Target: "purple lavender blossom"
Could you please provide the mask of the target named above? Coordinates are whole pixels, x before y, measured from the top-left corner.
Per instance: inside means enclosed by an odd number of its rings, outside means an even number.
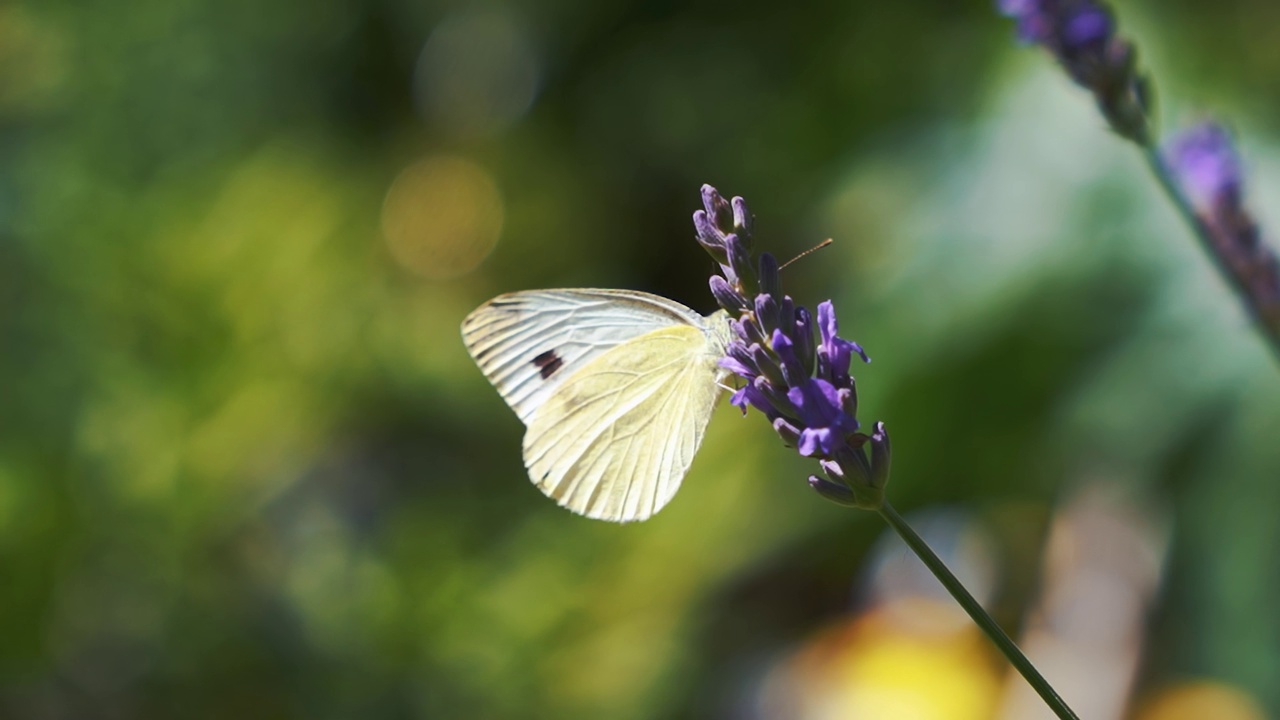
[[[1104,45],[1114,32],[1113,23],[1106,9],[1092,0],[998,0],[997,7],[1001,13],[1016,20],[1019,39],[1024,42],[1044,45],[1056,53],[1070,54]]]
[[[1180,134],[1160,149],[1155,146],[1151,129],[1152,88],[1149,78],[1138,69],[1135,46],[1119,36],[1111,11],[1099,0],[995,0],[999,12],[1016,20],[1018,37],[1024,42],[1042,46],[1052,54],[1072,79],[1092,93],[1099,109],[1115,133],[1141,146],[1164,188],[1187,217],[1212,258],[1240,295],[1262,328],[1274,352],[1280,357],[1280,258],[1263,242],[1261,230],[1244,204],[1240,162],[1227,131],[1208,122]]]
[[[881,423],[870,436],[859,431],[855,382],[849,371],[853,354],[869,360],[860,345],[840,337],[834,307],[829,300],[818,305],[817,343],[811,314],[782,292],[777,260],[763,252],[754,266],[750,260],[751,217],[742,198],[727,201],[709,184],[702,188],[704,209],[693,214],[698,241],[719,264],[721,273],[710,278],[710,289],[718,304],[731,314],[734,337],[719,364],[743,381],[730,400],[745,413],[753,407],[767,417],[780,437],[802,455],[818,459],[828,479],[812,476],[808,482],[820,495],[844,504],[873,509],[880,506],[889,471],[888,436]]]
[[[1206,122],[1183,131],[1166,143],[1164,154],[1165,161],[1192,202],[1202,211],[1208,210],[1225,202],[1237,202],[1241,193],[1241,163],[1230,136],[1224,128],[1212,122]]]
[[[997,0],[997,10],[1016,21],[1018,38],[1025,43],[1041,45],[1052,54],[1075,82],[1093,93],[1100,109],[1114,130],[1124,137],[1144,145],[1149,141],[1150,88],[1146,77],[1137,72],[1135,50],[1131,44],[1117,36],[1115,23],[1108,7],[1094,0]]]
[[[801,455],[808,457],[831,457],[846,441],[846,437],[856,431],[859,427],[857,419],[845,412],[843,406],[846,398],[851,391],[847,388],[838,389],[831,383],[823,379],[805,378],[787,391],[788,398],[796,408],[800,423],[803,428],[800,432],[798,450]]]
[[[1191,206],[1198,229],[1210,252],[1265,330],[1273,348],[1280,354],[1280,260],[1263,239],[1261,230],[1245,205],[1241,162],[1229,133],[1220,124],[1202,123],[1178,134],[1165,144],[1161,156],[1164,168]]]
[[[818,324],[822,339],[817,352],[819,363],[819,375],[837,383],[852,382],[849,373],[853,353],[858,355],[868,364],[871,360],[857,343],[843,339],[838,336],[838,324],[833,304],[828,300],[818,305]]]

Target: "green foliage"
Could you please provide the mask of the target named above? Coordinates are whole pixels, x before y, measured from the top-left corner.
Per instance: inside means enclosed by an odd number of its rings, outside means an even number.
[[[0,6],[0,637],[0,716],[345,718],[349,717],[630,718],[727,716],[754,677],[748,664],[778,656],[848,609],[878,519],[819,501],[804,484],[807,469],[757,418],[721,410],[681,495],[654,521],[624,528],[579,519],[547,502],[523,477],[519,424],[467,359],[456,330],[465,312],[497,292],[531,287],[612,286],[656,291],[709,311],[706,260],[688,222],[703,181],[752,200],[758,245],[784,258],[832,235],[835,246],[784,271],[803,304],[834,296],[846,333],[876,360],[857,371],[863,418],[888,422],[896,451],[891,495],[899,508],[947,504],[989,517],[1017,516],[995,531],[1039,537],[1054,502],[1098,475],[1169,516],[1176,531],[1150,646],[1149,683],[1195,673],[1239,683],[1279,712],[1274,508],[1280,505],[1280,381],[1265,348],[1124,145],[1105,134],[1086,97],[1008,40],[1008,29],[984,2],[675,4],[571,2],[484,5],[432,2],[142,0],[130,3],[33,0]],[[1240,47],[1236,31],[1264,47],[1271,5],[1243,0],[1228,4],[1244,24],[1182,4],[1125,4],[1153,75],[1192,102],[1236,103],[1260,198],[1276,185],[1269,109],[1255,79],[1273,77],[1277,58]],[[433,228],[461,228],[458,252],[471,252],[468,215],[414,220],[407,252],[387,242],[387,192],[405,168],[436,157],[460,158],[487,175],[503,204],[497,246],[469,273],[432,278]],[[480,42],[444,70],[476,73],[471,81],[444,85],[421,67],[440,28],[517,38],[527,54],[494,66]],[[1010,553],[998,616],[1016,625],[1038,566],[1034,553]],[[528,107],[504,102],[528,89]]]

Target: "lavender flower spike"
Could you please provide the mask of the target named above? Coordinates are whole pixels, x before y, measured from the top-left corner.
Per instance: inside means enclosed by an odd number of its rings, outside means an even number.
[[[1246,301],[1276,350],[1280,353],[1280,264],[1273,250],[1263,241],[1259,227],[1245,206],[1241,163],[1229,133],[1218,124],[1204,123],[1180,133],[1167,142],[1162,154],[1163,164],[1189,202],[1202,236],[1206,239],[1209,251]]]
[[[704,208],[693,215],[698,241],[720,265],[720,272],[709,281],[714,298],[733,318],[734,338],[719,365],[743,381],[730,400],[745,413],[752,407],[766,415],[781,439],[804,456],[819,459],[829,480],[811,477],[808,484],[822,496],[840,503],[870,509],[880,509],[889,465],[889,441],[882,423],[878,423],[872,436],[859,432],[855,383],[849,371],[854,353],[868,360],[860,345],[839,336],[834,306],[828,301],[818,305],[817,342],[812,315],[782,291],[777,261],[765,252],[753,266],[750,253],[751,215],[741,197],[728,202],[710,185],[702,187]]]
[[[731,317],[734,337],[719,365],[734,374],[744,383],[731,400],[746,413],[753,406],[766,416],[783,442],[804,456],[817,459],[825,478],[813,474],[806,479],[810,488],[833,503],[876,511],[907,543],[1062,720],[1076,720],[1076,716],[982,607],[884,498],[890,467],[890,440],[883,423],[876,423],[871,435],[858,432],[856,389],[849,371],[853,353],[867,358],[859,345],[839,337],[834,307],[828,300],[818,307],[819,342],[815,346],[813,317],[782,291],[778,263],[766,253],[759,256],[758,272],[752,273],[750,259],[751,215],[741,197],[727,203],[714,187],[703,185],[704,208],[693,215],[698,240],[722,269],[711,281],[712,294]]]
[[[1240,162],[1227,133],[1219,126],[1207,123],[1181,133],[1161,150],[1152,137],[1152,88],[1148,77],[1138,70],[1134,45],[1118,36],[1112,12],[1099,0],[995,0],[999,12],[1016,20],[1018,37],[1024,42],[1041,46],[1051,53],[1076,83],[1091,91],[1102,114],[1116,133],[1140,146],[1157,179],[1250,310],[1276,356],[1280,359],[1280,260],[1263,241],[1257,224],[1244,206]]]
[[[1109,9],[1095,0],[996,0],[1000,12],[1016,21],[1018,38],[1024,42],[1041,45],[1050,52],[1073,80],[1093,93],[1099,108],[1113,129],[1122,136],[1144,146],[1150,143],[1151,86],[1145,76],[1137,72],[1135,51],[1132,45],[1115,34],[1115,23]]]

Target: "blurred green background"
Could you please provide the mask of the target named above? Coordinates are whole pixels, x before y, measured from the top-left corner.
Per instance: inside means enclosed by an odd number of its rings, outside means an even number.
[[[1086,717],[1254,717],[1280,714],[1280,522],[1280,372],[1131,149],[1110,136],[1088,100],[982,0],[818,3],[328,0],[8,1],[0,4],[0,713],[15,718],[1024,718],[1024,690],[870,514],[833,506],[806,489],[811,466],[783,448],[762,419],[722,407],[680,496],[651,522],[623,527],[578,518],[545,499],[524,477],[520,424],[467,358],[457,328],[466,312],[500,291],[594,285],[651,290],[709,312],[709,261],[691,237],[703,182],[750,201],[760,247],[786,258],[832,236],[836,245],[786,270],[784,283],[802,304],[835,299],[844,330],[875,358],[858,372],[863,422],[887,421],[896,451],[891,494]],[[1239,130],[1256,209],[1280,229],[1279,5],[1261,0],[1133,0],[1118,11],[1157,80],[1168,126],[1221,111]]]

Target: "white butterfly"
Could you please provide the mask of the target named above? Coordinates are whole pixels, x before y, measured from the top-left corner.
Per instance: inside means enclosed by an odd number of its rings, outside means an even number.
[[[523,443],[524,461],[533,483],[562,506],[588,517],[617,522],[645,520],[665,506],[675,494],[701,442],[727,373],[717,366],[733,333],[724,310],[705,317],[678,302],[643,292],[594,288],[516,292],[502,295],[474,310],[462,323],[462,338],[474,361],[527,427]]]

